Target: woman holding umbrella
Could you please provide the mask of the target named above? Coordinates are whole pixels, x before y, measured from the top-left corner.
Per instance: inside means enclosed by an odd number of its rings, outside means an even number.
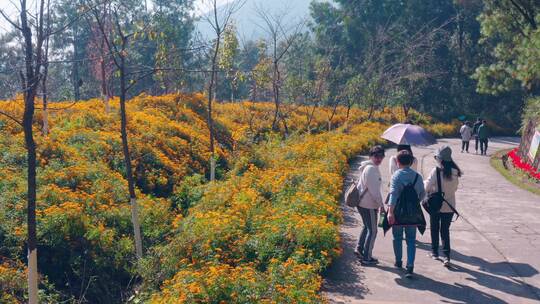
[[[399,166],[396,155],[389,157],[389,171],[391,177],[399,168]],[[401,144],[397,146],[397,153],[404,150],[409,151],[410,154],[413,155],[413,153],[410,145],[401,145]],[[417,172],[418,162],[417,158],[413,156],[413,162],[410,167]]]
[[[405,150],[409,151],[412,156],[412,152],[411,145],[418,145],[422,146],[429,145],[436,143],[435,138],[424,129],[422,127],[408,123],[403,124],[395,124],[386,130],[381,137],[397,144],[397,152]],[[392,156],[389,160],[390,175],[392,176],[399,168],[396,156]],[[418,160],[413,157],[413,162],[410,169],[417,171],[418,167]]]

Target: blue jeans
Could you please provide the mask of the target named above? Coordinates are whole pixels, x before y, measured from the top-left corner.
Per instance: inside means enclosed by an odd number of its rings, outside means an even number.
[[[416,246],[415,247],[416,233],[416,226],[392,226],[393,240],[393,246],[396,262],[401,262],[403,253],[402,254],[403,237],[404,232],[407,246],[407,267],[413,267],[414,265]]]

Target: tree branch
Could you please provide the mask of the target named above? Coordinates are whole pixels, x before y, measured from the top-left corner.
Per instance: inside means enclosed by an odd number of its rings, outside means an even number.
[[[19,120],[10,114],[5,112],[1,110],[0,109],[0,114],[3,115],[8,118],[15,122],[22,127],[23,127],[23,125],[22,121]]]

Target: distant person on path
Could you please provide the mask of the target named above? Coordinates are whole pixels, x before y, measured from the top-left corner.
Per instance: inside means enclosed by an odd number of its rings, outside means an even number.
[[[399,152],[404,150],[409,151],[412,156],[413,154],[413,162],[410,167],[414,170],[417,171],[417,167],[418,163],[417,159],[414,156],[410,145],[403,145],[401,144],[397,146],[397,150],[398,154]],[[399,168],[398,162],[397,159],[397,155],[394,155],[390,157],[389,162],[389,168],[390,176],[392,176]]]
[[[358,186],[360,194],[363,189],[367,189],[366,193],[361,199],[359,203],[358,210],[361,216],[364,226],[360,235],[355,253],[360,260],[362,265],[373,265],[378,263],[378,260],[373,257],[372,253],[377,233],[377,217],[379,209],[383,210],[384,206],[381,190],[382,181],[379,166],[382,162],[385,156],[384,148],[380,146],[375,146],[370,149],[369,160],[362,162],[361,166],[363,168]]]
[[[479,116],[473,126],[473,134],[475,138],[475,152],[477,155],[478,151],[479,144],[478,131],[479,128],[482,124],[482,120]]]
[[[460,129],[460,132],[462,140],[462,145],[461,152],[463,153],[464,151],[469,152],[469,142],[471,139],[473,131],[471,127],[471,123],[467,120],[462,126]]]
[[[402,268],[403,234],[405,234],[407,249],[406,278],[412,277],[414,266],[415,255],[416,249],[415,245],[416,235],[416,225],[405,226],[396,224],[396,218],[394,212],[397,204],[406,186],[411,185],[413,186],[419,201],[424,195],[424,188],[422,176],[412,169],[413,157],[409,151],[403,150],[398,153],[397,158],[399,168],[392,177],[389,197],[388,220],[389,224],[392,225],[393,241],[393,246],[395,257],[395,267]]]
[[[489,132],[487,125],[487,121],[483,120],[481,125],[479,126],[478,131],[478,138],[480,142],[480,145],[481,155],[487,155],[488,142]]]
[[[450,227],[454,212],[448,205],[449,203],[455,210],[456,202],[455,194],[458,188],[460,178],[462,174],[461,170],[453,160],[451,156],[453,150],[448,146],[442,146],[436,152],[435,157],[437,164],[430,173],[425,183],[425,189],[427,195],[438,192],[437,173],[441,184],[441,190],[446,200],[442,205],[439,213],[434,213],[430,215],[431,246],[432,251],[430,255],[433,259],[439,259],[439,233],[442,240],[443,253],[444,257],[443,263],[445,267],[450,265],[450,254],[451,250],[450,239]]]

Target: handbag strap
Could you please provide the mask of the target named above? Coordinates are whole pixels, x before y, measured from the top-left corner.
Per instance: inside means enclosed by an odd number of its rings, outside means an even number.
[[[444,196],[444,195],[442,191],[441,179],[440,175],[440,171],[438,167],[436,167],[437,186],[437,191],[443,198]]]
[[[368,164],[364,165],[359,167],[360,175],[358,179],[358,182],[356,184],[357,186],[362,183],[362,177],[366,168],[367,168]],[[367,189],[367,187],[364,182],[364,184],[362,184],[362,187],[366,189]]]
[[[457,216],[455,220],[453,221],[457,221],[457,220],[460,216],[460,214],[458,212],[445,198],[444,192],[442,192],[441,179],[440,174],[440,170],[437,166],[436,168],[437,181],[438,191],[443,201],[444,202],[445,202],[456,215]]]

